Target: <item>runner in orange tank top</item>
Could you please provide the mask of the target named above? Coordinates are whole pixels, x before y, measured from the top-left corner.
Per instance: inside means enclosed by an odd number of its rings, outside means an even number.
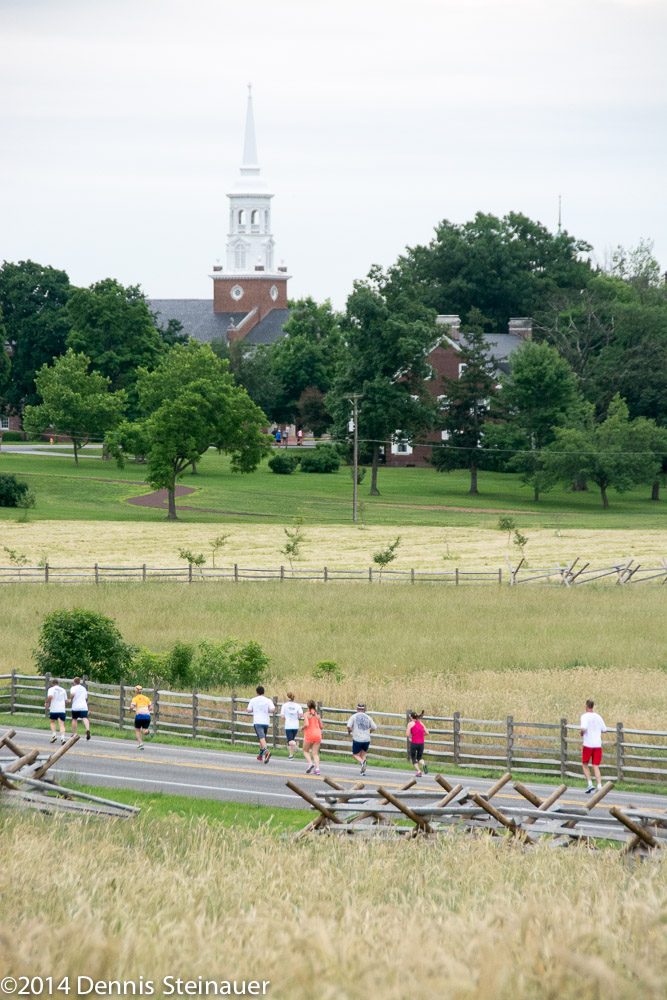
[[[314,772],[318,776],[320,773],[320,764],[319,753],[322,736],[322,722],[317,712],[316,704],[314,700],[309,700],[307,704],[307,713],[305,717],[305,724],[303,748],[304,756],[308,764],[306,773]],[[311,752],[313,760],[311,761]]]

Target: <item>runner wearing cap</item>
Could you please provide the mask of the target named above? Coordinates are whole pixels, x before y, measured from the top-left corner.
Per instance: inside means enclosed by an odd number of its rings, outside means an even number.
[[[363,776],[366,771],[366,759],[370,744],[371,732],[377,729],[376,724],[366,712],[366,704],[359,703],[355,714],[350,717],[347,723],[348,734],[352,736],[352,754],[354,758],[361,765],[360,772]]]
[[[146,730],[147,735],[150,735],[150,723],[151,719],[152,703],[148,697],[143,694],[142,686],[138,685],[135,688],[135,694],[130,706],[135,715],[134,728],[135,726],[135,735],[139,745],[138,749],[143,750],[145,746],[143,740],[143,731]]]

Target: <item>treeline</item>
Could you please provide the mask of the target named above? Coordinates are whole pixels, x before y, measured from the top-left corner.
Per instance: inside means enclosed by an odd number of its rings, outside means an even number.
[[[0,353],[0,387],[5,403],[33,433],[50,426],[70,436],[75,444],[106,435],[109,451],[121,461],[128,455],[146,456],[150,481],[172,493],[176,478],[212,444],[232,454],[236,470],[251,471],[268,451],[261,426],[294,422],[342,443],[350,440],[351,396],[359,393],[358,423],[362,463],[371,465],[370,492],[377,493],[382,449],[396,435],[415,445],[442,431],[431,458],[437,469],[469,468],[474,493],[479,470],[519,471],[536,497],[559,481],[581,488],[596,484],[606,505],[608,488],[622,490],[646,481],[655,500],[667,468],[667,291],[649,242],[629,251],[618,248],[605,268],[590,263],[591,246],[565,232],[556,233],[516,212],[501,218],[480,213],[462,226],[442,221],[429,245],[411,247],[386,271],[375,268],[354,285],[343,312],[308,298],[294,303],[284,337],[272,345],[254,346],[222,339],[205,346],[194,343],[176,322],[161,328],[140,290],[108,279],[85,289],[73,288],[64,272],[25,261],[0,268],[1,337],[12,345],[12,357]],[[431,367],[428,354],[444,338],[437,314],[457,314],[462,318],[458,380],[438,376]],[[509,317],[532,316],[534,337],[513,354],[500,379],[493,355],[493,335],[505,333]]]

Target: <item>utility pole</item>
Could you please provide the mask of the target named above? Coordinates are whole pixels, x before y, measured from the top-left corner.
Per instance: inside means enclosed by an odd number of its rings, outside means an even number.
[[[358,476],[358,400],[362,398],[362,394],[353,394],[349,398],[353,405],[353,434],[354,432],[353,445],[353,523],[357,524],[357,498]]]

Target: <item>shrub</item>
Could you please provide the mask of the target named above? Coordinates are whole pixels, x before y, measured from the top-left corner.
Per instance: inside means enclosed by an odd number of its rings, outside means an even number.
[[[315,449],[304,453],[301,458],[301,471],[311,473],[333,473],[338,471],[341,459],[337,448],[328,444],[317,444]]]
[[[271,457],[268,462],[269,468],[275,473],[281,475],[288,475],[293,473],[296,469],[299,463],[299,458],[296,456],[292,456],[284,452],[278,452]]]
[[[0,507],[16,507],[22,504],[25,505],[26,500],[30,495],[35,496],[31,492],[28,483],[17,479],[15,475],[11,474],[4,474],[0,476]]]
[[[8,430],[2,432],[2,442],[23,442],[23,436],[22,432],[14,430]]]
[[[312,677],[316,679],[331,679],[338,682],[342,680],[344,676],[336,661],[326,660],[318,662],[315,666],[312,673]]]
[[[269,661],[260,644],[252,640],[243,644],[238,639],[231,638],[223,642],[215,642],[204,639],[199,645],[199,658],[194,670],[194,678],[196,685],[204,689],[219,686],[249,685],[261,683]]]
[[[164,658],[164,671],[163,678],[169,685],[191,686],[195,681],[195,673],[193,664],[195,649],[193,645],[177,640]]]
[[[40,632],[38,648],[32,653],[41,672],[67,677],[84,674],[98,682],[115,684],[127,677],[131,667],[134,650],[124,642],[114,621],[99,613],[82,609],[74,609],[70,611],[55,611],[45,616]]]

